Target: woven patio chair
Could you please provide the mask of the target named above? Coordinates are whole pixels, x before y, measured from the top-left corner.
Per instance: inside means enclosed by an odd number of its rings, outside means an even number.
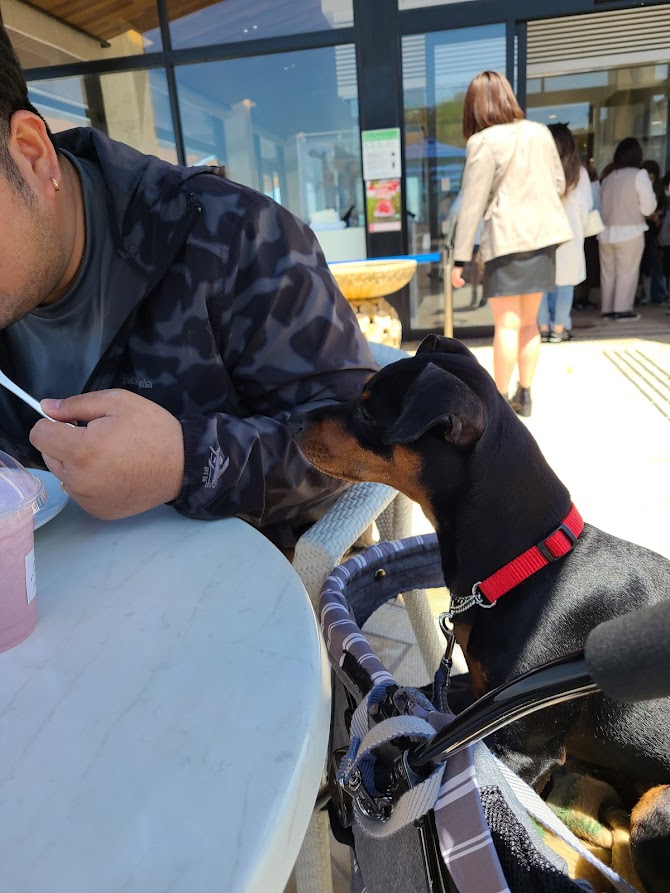
[[[374,522],[381,540],[401,539],[411,535],[413,502],[387,485],[375,483],[359,483],[349,488],[326,514],[302,536],[296,545],[293,566],[301,579],[316,610],[322,586],[332,570]],[[332,883],[328,816],[326,810],[315,810],[295,867],[296,893],[332,893]],[[443,648],[425,591],[421,589],[403,593],[403,599],[426,670],[431,677],[442,656]],[[408,356],[404,351],[371,342],[370,347],[379,365],[384,366]]]

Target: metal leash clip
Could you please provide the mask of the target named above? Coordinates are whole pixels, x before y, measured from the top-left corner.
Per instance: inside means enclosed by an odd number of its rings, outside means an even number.
[[[444,655],[441,660],[441,664],[445,670],[448,678],[453,663],[452,658],[456,640],[453,631],[448,625],[452,619],[451,614],[448,610],[447,612],[442,612],[439,616],[439,626],[441,631],[445,638],[446,643]]]
[[[360,770],[356,767],[351,774],[347,782],[343,785],[352,798],[357,804],[363,814],[372,819],[385,822],[391,817],[394,805],[391,799],[385,796],[372,797],[365,787]]]
[[[450,621],[454,616],[463,613],[472,607],[477,606],[487,609],[494,608],[497,602],[488,603],[480,589],[481,581],[477,581],[473,586],[471,591],[471,595],[456,604],[451,604],[448,612],[445,612]]]

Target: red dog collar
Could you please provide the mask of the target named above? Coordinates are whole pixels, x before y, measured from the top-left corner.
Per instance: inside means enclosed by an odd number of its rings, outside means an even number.
[[[491,606],[502,596],[546,565],[562,557],[572,550],[578,537],[583,532],[584,522],[575,506],[571,505],[570,510],[558,528],[537,544],[473,587],[473,596],[480,592]]]

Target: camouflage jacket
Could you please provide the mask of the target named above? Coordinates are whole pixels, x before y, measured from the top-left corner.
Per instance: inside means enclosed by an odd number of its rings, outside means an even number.
[[[298,533],[317,518],[346,485],[317,472],[296,448],[285,422],[292,410],[352,398],[377,367],[350,308],[338,290],[311,230],[271,199],[202,168],[182,168],[142,154],[91,129],[76,129],[56,135],[56,145],[99,165],[107,186],[109,217],[117,250],[124,259],[124,272],[109,299],[127,305],[127,319],[86,383],[85,392],[121,386],[161,405],[181,421],[185,448],[185,469],[182,493],[173,504],[180,513],[201,519],[236,515],[259,527],[281,546],[291,545]],[[43,466],[43,461],[26,438],[37,416],[11,395],[0,393],[0,446],[30,466]],[[12,363],[0,332],[0,367],[11,377]],[[54,350],[55,361],[66,345]]]

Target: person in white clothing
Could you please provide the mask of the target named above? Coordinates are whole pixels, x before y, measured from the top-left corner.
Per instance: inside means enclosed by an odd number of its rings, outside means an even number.
[[[641,261],[644,249],[644,233],[648,227],[644,218],[650,216],[657,208],[657,200],[647,171],[641,168],[643,152],[639,141],[633,137],[627,137],[620,142],[615,151],[613,160],[601,182],[602,217],[606,227],[598,236],[601,270],[601,314],[604,319],[634,321],[640,318],[633,308]]]
[[[585,236],[584,245],[584,250],[586,265],[586,279],[575,287],[573,305],[573,309],[578,311],[599,309],[599,305],[589,300],[592,289],[600,289],[600,267],[598,241],[597,234]],[[601,195],[600,176],[591,158],[583,164],[590,180],[594,211],[601,212]]]
[[[555,141],[565,174],[566,190],[562,200],[573,234],[573,239],[558,246],[556,253],[556,286],[543,294],[538,314],[538,322],[542,342],[556,343],[571,340],[571,311],[575,286],[586,279],[586,266],[584,248],[584,227],[589,212],[593,206],[593,197],[589,176],[581,164],[572,133],[566,123],[548,125]]]

